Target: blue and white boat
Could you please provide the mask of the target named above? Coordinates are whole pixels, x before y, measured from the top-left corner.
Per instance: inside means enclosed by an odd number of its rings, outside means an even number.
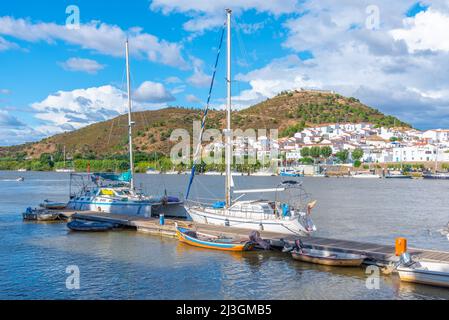
[[[71,191],[70,200],[67,205],[67,209],[83,211],[92,211],[116,214],[150,217],[163,213],[167,216],[174,217],[186,217],[185,211],[182,206],[182,202],[178,197],[165,195],[159,196],[148,196],[139,191],[135,188],[131,188],[129,183],[130,177],[129,173],[120,174],[102,173],[89,173],[85,174],[71,174]],[[73,187],[74,185],[79,187]]]
[[[121,174],[107,173],[94,173],[80,174],[72,173],[70,176],[70,199],[67,205],[68,209],[84,211],[93,211],[125,215],[133,215],[145,217],[149,217],[163,213],[167,216],[180,217],[187,217],[179,197],[169,196],[165,193],[161,196],[148,196],[139,191],[135,188],[134,177],[133,145],[132,138],[132,128],[133,124],[131,110],[131,92],[129,62],[129,54],[128,41],[126,41],[126,56],[128,99],[128,131],[130,171]]]
[[[296,170],[292,169],[282,169],[279,174],[280,176],[285,177],[302,177],[303,175],[302,173]]]

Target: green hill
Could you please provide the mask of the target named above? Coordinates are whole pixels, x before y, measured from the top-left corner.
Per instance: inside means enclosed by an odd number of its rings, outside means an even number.
[[[243,110],[233,112],[232,119],[233,127],[245,130],[249,128],[260,129],[279,129],[281,136],[289,136],[307,126],[324,123],[349,122],[369,122],[381,126],[411,127],[395,117],[385,115],[377,110],[363,104],[357,99],[344,97],[334,93],[314,91],[293,91],[281,93],[275,97]],[[45,153],[52,153],[59,152],[65,144],[68,155],[78,158],[105,158],[127,153],[127,116],[123,115],[108,121],[93,124],[78,130],[56,135],[37,142],[16,146],[0,148],[0,157],[13,159],[26,157],[36,159]],[[197,109],[190,109],[178,107],[171,107],[165,109],[133,113],[133,119],[136,123],[134,130],[134,140],[136,151],[149,154],[157,152],[168,155],[173,143],[169,141],[170,135],[175,128],[183,128],[192,133],[192,121],[201,119],[201,111]],[[224,111],[210,110],[206,127],[222,129],[225,125],[225,115]]]

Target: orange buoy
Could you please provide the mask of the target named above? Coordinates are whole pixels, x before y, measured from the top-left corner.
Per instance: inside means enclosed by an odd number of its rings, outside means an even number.
[[[399,237],[401,238],[396,238],[395,248],[395,252],[396,256],[400,256],[404,253],[407,252],[407,240],[408,239],[404,238]]]

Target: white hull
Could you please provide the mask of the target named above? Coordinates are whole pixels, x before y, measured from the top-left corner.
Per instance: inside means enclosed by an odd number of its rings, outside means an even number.
[[[114,214],[138,216],[146,218],[163,213],[168,217],[186,218],[187,215],[183,206],[179,203],[174,203],[166,205],[161,205],[145,202],[141,203],[135,202],[121,203],[117,202],[112,204],[98,201],[81,201],[71,200],[66,207],[73,210],[86,211],[94,211]]]
[[[152,205],[147,203],[146,204],[128,203],[115,203],[113,204],[94,201],[70,201],[67,206],[69,209],[83,211],[94,211],[114,214],[133,215],[145,217],[151,217],[152,211]]]
[[[264,177],[273,176],[276,174],[269,172],[256,172],[249,175],[254,176],[259,176]]]
[[[424,284],[436,286],[449,287],[449,266],[448,264],[428,262],[419,262],[420,267],[399,267],[397,270],[402,281]]]
[[[381,176],[376,174],[377,175],[372,175],[368,174],[364,175],[365,174],[361,174],[359,175],[355,175],[351,176],[354,178],[363,179],[377,179],[381,178]]]
[[[54,171],[61,173],[71,173],[76,171],[73,169],[57,169]]]
[[[220,176],[223,174],[220,172],[205,172],[204,175],[213,176]]]
[[[193,208],[186,208],[187,212],[194,222],[198,223],[240,228],[254,230],[258,230],[285,234],[304,235],[309,234],[299,222],[297,218],[292,220],[282,219],[267,219],[257,220],[238,217],[228,216],[221,214],[216,214],[199,209]],[[209,210],[213,212],[213,209]]]

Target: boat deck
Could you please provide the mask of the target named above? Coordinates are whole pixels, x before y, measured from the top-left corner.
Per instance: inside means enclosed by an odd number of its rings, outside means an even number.
[[[138,231],[156,235],[172,237],[176,237],[175,226],[175,222],[184,227],[193,228],[200,232],[217,235],[224,235],[245,238],[249,235],[251,231],[247,229],[200,224],[195,224],[191,221],[183,220],[178,220],[166,218],[164,225],[159,225],[159,218],[146,218],[89,211],[75,212],[76,211],[62,210],[61,213],[68,217],[92,221],[109,222],[136,229]],[[301,237],[288,234],[284,234],[262,231],[260,231],[261,237],[271,243],[272,247],[280,249],[284,246],[284,241],[292,245],[296,239],[300,238],[306,247],[320,249],[365,255],[368,258],[366,263],[382,266],[386,265],[393,261],[397,261],[394,245],[386,245],[347,240],[343,240],[318,237]],[[407,251],[417,259],[430,261],[449,263],[449,252],[415,248],[409,247]]]

